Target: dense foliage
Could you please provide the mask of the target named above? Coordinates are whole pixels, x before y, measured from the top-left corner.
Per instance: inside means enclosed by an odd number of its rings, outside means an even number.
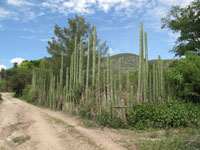
[[[181,56],[185,55],[187,51],[190,51],[199,55],[200,55],[200,8],[200,2],[199,0],[195,0],[189,5],[185,8],[181,8],[178,6],[173,6],[168,14],[165,18],[162,18],[163,24],[162,28],[168,28],[172,30],[173,32],[180,33],[180,35],[177,40],[176,43],[176,44],[171,51],[177,56]]]
[[[179,127],[185,127],[193,125],[199,127],[200,125],[200,106],[192,103],[185,103],[180,101],[170,100],[171,101],[167,101],[159,103],[154,103],[150,104],[148,103],[144,103],[136,105],[133,109],[128,112],[128,117],[127,121],[129,126],[135,127],[139,129],[150,128],[158,128]]]
[[[24,67],[20,68],[13,68],[2,72],[2,80],[0,85],[0,89],[1,91],[5,91],[9,92],[14,91],[16,95],[17,96],[21,96],[22,94],[22,92],[25,86],[31,83],[32,73],[32,71],[26,68],[22,68]]]
[[[182,99],[196,101],[196,102],[200,102],[200,57],[191,53],[187,53],[186,58],[182,58],[179,60],[172,63],[167,71],[166,76],[167,80],[173,88],[174,95]]]

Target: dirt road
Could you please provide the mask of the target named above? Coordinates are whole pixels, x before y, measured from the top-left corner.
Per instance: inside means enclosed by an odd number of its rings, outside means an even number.
[[[2,95],[3,101],[0,105],[0,150],[96,150],[100,149],[111,150],[125,150],[127,146],[127,142],[123,135],[119,134],[116,130],[106,129],[102,130],[99,128],[92,129],[83,127],[78,120],[61,112],[55,112],[50,110],[37,107],[15,98],[12,98],[12,94],[8,93],[3,93]],[[127,149],[130,149],[135,149],[133,145]]]

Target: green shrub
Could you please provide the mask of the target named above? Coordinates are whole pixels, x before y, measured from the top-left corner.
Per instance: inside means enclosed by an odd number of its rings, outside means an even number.
[[[150,103],[152,104],[145,103],[139,104],[134,107],[134,109],[129,111],[127,117],[128,125],[139,129],[152,128],[158,128],[179,127],[185,127],[193,125],[198,126],[200,125],[200,106],[190,103],[186,103],[178,101],[176,101],[170,100],[172,101],[168,101],[160,103]]]
[[[169,69],[166,72],[166,79],[167,81],[173,89],[173,95],[182,99],[189,100],[195,102],[200,102],[200,58],[199,56],[191,53],[187,53],[186,56],[186,58],[181,58],[180,60],[176,61],[170,65]]]
[[[105,111],[100,112],[102,113],[98,112],[96,114],[96,120],[97,124],[98,124],[104,127],[106,126],[112,128],[125,128],[127,127],[125,122],[120,118],[115,115],[114,114],[111,118],[110,114]]]
[[[87,119],[91,119],[91,112],[90,107],[86,106],[84,107],[79,107],[79,113],[80,117]]]
[[[31,89],[31,85],[27,85],[24,89],[22,93],[23,97],[22,98],[28,102],[31,103],[36,104],[37,102],[38,95],[37,91],[32,91]]]

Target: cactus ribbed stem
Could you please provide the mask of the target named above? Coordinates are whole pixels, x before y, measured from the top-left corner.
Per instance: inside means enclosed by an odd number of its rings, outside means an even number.
[[[146,78],[147,78],[146,68],[146,64],[145,62],[143,66],[144,76],[144,101],[147,101],[147,82]]]
[[[114,99],[114,96],[113,91],[114,93],[113,86],[114,88],[113,83],[113,64],[111,60],[110,62],[110,85],[111,99],[111,103],[112,103]]]
[[[93,61],[92,74],[92,82],[93,88],[95,85],[95,78],[96,80],[95,76],[96,64],[96,25],[94,25],[93,41]]]
[[[156,71],[155,64],[153,64],[153,101],[157,100],[156,99]]]
[[[74,83],[73,83],[75,88],[77,88],[77,86],[75,85],[77,85],[76,81],[77,83],[77,78],[76,78],[78,73],[76,72],[78,71],[77,64],[77,58],[78,60],[77,53],[78,53],[77,50],[77,36],[75,39],[74,52],[74,59],[73,57],[74,63],[74,71],[73,75],[74,73],[74,78],[73,79]],[[66,86],[66,88],[67,88],[67,87]]]
[[[120,57],[118,64],[119,70],[119,97],[121,100],[122,90],[122,81],[121,76],[122,72],[121,74],[122,69],[121,71],[122,67],[122,61]]]
[[[81,37],[80,46],[80,55],[79,68],[79,82],[82,89],[83,86],[82,76],[83,74],[82,75],[83,69],[83,37]]]
[[[139,62],[138,77],[138,87],[137,96],[137,100],[139,103],[142,99],[143,91],[143,64],[144,60],[143,55],[143,24],[141,21],[140,26],[140,49]]]
[[[144,77],[145,83],[145,87],[144,88],[145,92],[144,95],[145,93],[144,100],[146,100],[147,101],[149,97],[148,96],[148,89],[149,85],[148,84],[148,77],[149,79],[148,74],[149,76],[148,69],[148,52],[147,37],[147,32],[144,33],[145,39],[145,79]]]
[[[60,76],[60,87],[62,90],[63,86],[63,53],[61,56],[61,63]]]
[[[107,113],[109,110],[109,102],[108,102],[110,99],[110,57],[109,59],[110,55],[108,53],[107,58],[107,99],[106,99]]]
[[[149,72],[149,99],[147,100],[152,101],[152,74],[153,73]]]
[[[87,62],[87,69],[86,82],[86,100],[88,98],[88,94],[89,82],[89,73],[90,59],[90,34],[88,37],[88,49]]]
[[[101,77],[100,79],[101,75],[101,46],[99,46],[98,53],[98,68],[97,79],[97,83],[95,84],[98,84],[98,102],[100,109],[101,112]]]

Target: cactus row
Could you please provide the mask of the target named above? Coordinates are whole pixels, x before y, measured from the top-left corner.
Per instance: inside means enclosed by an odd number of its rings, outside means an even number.
[[[119,59],[118,66],[118,73],[114,73],[113,62],[108,53],[107,58],[102,58],[102,47],[100,46],[96,48],[97,44],[96,37],[96,24],[94,27],[93,35],[88,35],[88,41],[87,54],[83,46],[83,38],[80,39],[80,43],[77,43],[77,38],[75,38],[75,44],[73,52],[70,58],[70,65],[64,68],[65,56],[61,54],[60,68],[60,72],[59,76],[55,76],[52,70],[50,70],[50,76],[46,78],[41,77],[36,75],[35,71],[33,71],[31,91],[38,91],[38,100],[40,104],[56,110],[71,111],[76,111],[77,108],[86,106],[90,108],[92,114],[96,109],[100,112],[105,111],[112,114],[117,112],[113,109],[117,106],[126,106],[131,110],[136,103],[144,102],[160,101],[166,98],[165,90],[163,62],[160,56],[158,58],[158,63],[153,65],[152,69],[149,68],[148,59],[147,32],[144,33],[144,40],[143,37],[143,25],[141,22],[140,27],[140,49],[138,73],[138,81],[137,92],[134,88],[130,80],[130,72],[127,70],[126,77],[126,81],[122,83],[124,72],[122,72],[122,62],[125,60]],[[145,59],[144,57],[144,53],[143,42],[145,45]],[[106,60],[103,66],[102,59]],[[87,57],[85,57],[86,53]]]

